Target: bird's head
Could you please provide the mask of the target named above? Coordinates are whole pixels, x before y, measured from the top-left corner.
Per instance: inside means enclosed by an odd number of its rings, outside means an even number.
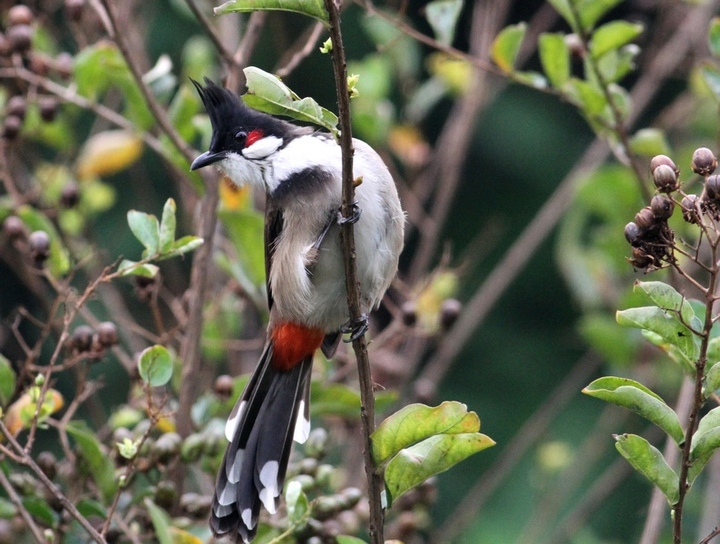
[[[287,139],[297,133],[298,127],[263,113],[253,110],[244,104],[234,93],[217,85],[206,77],[204,86],[192,80],[208,113],[212,126],[212,135],[210,149],[196,158],[191,165],[191,171],[214,164],[227,174],[233,182],[239,185],[253,179],[241,179],[253,177],[254,163],[266,159],[281,148]]]

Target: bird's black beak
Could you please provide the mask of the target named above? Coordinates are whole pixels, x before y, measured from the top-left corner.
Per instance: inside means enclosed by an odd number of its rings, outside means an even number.
[[[189,170],[193,171],[198,169],[212,164],[221,160],[225,158],[225,153],[221,152],[215,152],[207,151],[199,156],[193,161]]]

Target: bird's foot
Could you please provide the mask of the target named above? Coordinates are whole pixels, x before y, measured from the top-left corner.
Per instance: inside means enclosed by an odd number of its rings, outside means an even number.
[[[351,213],[347,218],[342,214],[342,210],[339,210],[337,216],[337,223],[340,225],[347,223],[355,224],[359,220],[361,213],[357,200],[350,204]]]
[[[341,327],[341,331],[343,334],[348,333],[350,334],[349,338],[343,340],[346,343],[352,343],[366,333],[368,329],[368,324],[369,322],[367,314],[363,314],[356,320],[350,320]]]

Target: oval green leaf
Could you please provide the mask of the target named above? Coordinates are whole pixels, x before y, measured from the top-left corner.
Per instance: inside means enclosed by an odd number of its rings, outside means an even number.
[[[562,86],[569,80],[570,74],[570,54],[569,49],[565,41],[565,36],[561,33],[542,33],[539,37],[538,43],[540,60],[544,71],[548,79],[554,87],[558,88]]]
[[[641,292],[648,296],[658,307],[672,311],[679,312],[684,322],[690,324],[696,316],[695,312],[690,301],[671,286],[663,282],[657,281],[644,282],[640,281],[636,281],[633,287],[633,292]]]
[[[329,24],[329,19],[322,0],[231,0],[219,6],[214,8],[215,15],[220,15],[235,12],[250,12],[260,10],[277,10],[295,12],[315,18],[326,24]]]
[[[677,504],[679,496],[679,482],[677,474],[667,463],[660,451],[640,436],[630,434],[614,435],[616,442],[616,448],[622,456],[626,458],[633,468],[642,474],[661,490],[671,505]]]
[[[157,218],[153,215],[135,210],[130,210],[127,214],[127,218],[129,226],[132,232],[145,248],[146,254],[144,256],[157,255],[160,245],[159,223]]]
[[[157,387],[165,385],[170,381],[173,371],[173,359],[169,351],[163,345],[155,345],[145,349],[141,353],[138,362],[138,367],[140,375],[143,381],[152,387]]]
[[[288,516],[289,521],[294,524],[299,524],[306,520],[309,509],[309,505],[307,497],[303,491],[300,482],[293,480],[287,484],[285,492],[285,497]]]
[[[720,389],[720,365],[716,360],[712,367],[707,371],[704,382],[704,393],[707,398],[711,393]]]
[[[666,138],[665,133],[662,129],[652,128],[644,128],[639,130],[630,138],[629,145],[631,151],[635,154],[650,157],[661,154],[668,154],[670,151],[669,144]],[[662,282],[653,282],[657,284]]]
[[[430,477],[446,470],[470,456],[489,447],[493,446],[495,442],[487,436],[480,433],[474,433],[436,434],[399,452],[387,465],[384,472],[388,506],[405,492],[418,485]]]
[[[167,514],[149,498],[145,497],[144,503],[148,511],[155,534],[155,538],[159,544],[173,544],[174,541],[171,534],[171,525],[170,520]]]
[[[688,481],[691,485],[695,478],[699,475],[710,458],[720,447],[720,407],[717,407],[706,414],[701,420],[691,442],[690,458],[691,464],[688,474]]]
[[[116,492],[117,486],[115,479],[115,467],[110,457],[94,433],[90,429],[84,421],[72,421],[67,426],[67,431],[75,440],[81,455],[86,462],[90,473],[101,492],[106,502],[110,501]]]
[[[720,56],[720,17],[715,17],[711,20],[708,32],[708,42],[710,50],[714,56]]]
[[[491,52],[491,58],[502,71],[508,73],[512,72],[515,67],[515,62],[528,26],[524,23],[520,23],[515,25],[511,25],[503,29],[494,40]]]
[[[50,506],[46,500],[38,496],[27,496],[22,498],[22,504],[25,509],[31,516],[47,527],[56,527],[59,520],[58,514]]]
[[[161,253],[166,252],[171,249],[175,241],[176,225],[176,205],[174,199],[170,198],[165,203],[159,228],[159,249]]]
[[[0,407],[4,407],[7,406],[15,390],[16,380],[16,375],[9,360],[4,355],[0,354]]]
[[[127,276],[134,275],[151,278],[155,277],[159,270],[157,266],[149,263],[141,264],[130,260],[124,259],[117,268],[121,276]]]
[[[582,392],[586,394],[606,401],[628,409],[650,421],[666,432],[680,446],[684,441],[684,434],[676,413],[656,394],[638,382],[625,378],[609,376],[597,379],[587,386]]]
[[[381,423],[371,437],[372,441],[373,457],[377,465],[381,465],[402,450],[432,436],[442,434],[477,433],[480,429],[480,420],[475,412],[468,412],[467,406],[459,402],[447,401],[434,408],[419,403],[407,405]]]
[[[612,50],[616,50],[632,41],[643,31],[643,25],[620,20],[616,21],[612,21],[601,26],[593,33],[590,45],[590,52],[593,57],[597,59]]]

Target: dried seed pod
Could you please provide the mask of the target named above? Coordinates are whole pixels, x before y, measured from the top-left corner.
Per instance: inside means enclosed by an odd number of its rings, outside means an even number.
[[[702,147],[695,150],[693,154],[691,163],[693,172],[703,176],[708,176],[714,172],[718,165],[718,161],[711,150],[704,147]]]
[[[401,307],[401,312],[403,324],[409,327],[411,327],[415,325],[417,321],[417,308],[415,302],[410,300],[404,302]]]
[[[684,220],[689,223],[694,224],[698,224],[700,221],[700,217],[698,211],[700,200],[698,196],[694,194],[690,194],[683,198],[681,202],[681,206]]]
[[[25,234],[25,225],[23,221],[17,216],[11,215],[6,218],[3,222],[2,228],[4,232],[12,239],[19,238]]]
[[[644,248],[636,247],[632,249],[632,257],[630,261],[633,267],[639,269],[644,269],[654,263],[652,256],[648,255]]]
[[[678,175],[672,167],[666,164],[661,164],[653,170],[653,180],[655,185],[660,192],[668,193],[674,191],[678,188]]]
[[[652,227],[655,223],[655,217],[650,207],[646,206],[637,213],[635,217],[634,221],[641,231],[646,230]]]
[[[631,245],[635,246],[639,244],[640,242],[641,231],[637,224],[633,222],[629,222],[625,227],[624,232],[626,239]]]
[[[42,263],[49,257],[50,245],[50,240],[48,234],[43,231],[36,231],[31,233],[28,239],[31,255],[37,263]]]
[[[115,324],[111,322],[103,322],[98,325],[96,330],[98,343],[104,348],[107,348],[118,344],[119,340],[118,332]]]
[[[21,4],[10,7],[7,13],[7,22],[8,26],[25,25],[30,25],[33,21],[33,14],[31,10],[28,6]]]
[[[87,351],[91,348],[93,336],[93,331],[91,327],[86,325],[81,325],[74,330],[70,340],[70,344],[73,349],[81,353]]]
[[[67,52],[60,52],[54,60],[54,68],[60,77],[64,79],[68,79],[72,75],[73,71],[74,61],[72,55]]]
[[[27,106],[26,101],[24,97],[19,95],[11,96],[6,105],[6,112],[8,116],[15,116],[23,120],[25,117]]]
[[[32,41],[33,30],[30,26],[26,24],[13,25],[7,30],[6,34],[12,51],[19,53],[24,53],[30,49]]]
[[[705,190],[704,194],[705,200],[711,201],[715,201],[720,199],[720,176],[716,175],[713,175],[706,178],[704,186],[705,186]]]
[[[676,174],[676,177],[679,176],[679,169],[676,165],[672,159],[665,155],[657,155],[652,158],[650,164],[650,170],[653,175],[658,166],[663,165],[670,167]]]
[[[80,199],[80,189],[77,183],[71,181],[64,185],[61,191],[60,200],[61,205],[66,208],[73,208],[79,203]]]
[[[5,118],[3,125],[2,137],[6,139],[11,140],[15,139],[18,135],[22,126],[23,121],[18,116],[10,115]]]
[[[229,375],[224,374],[217,377],[214,383],[214,391],[216,395],[223,397],[228,397],[232,394],[234,383],[233,378]]]
[[[669,197],[665,195],[655,195],[651,201],[651,209],[656,219],[661,220],[665,220],[671,217],[675,206],[674,201]]]
[[[440,325],[445,330],[449,329],[457,320],[462,310],[462,303],[456,299],[446,299],[442,304],[440,310]]]
[[[57,100],[53,97],[49,96],[44,96],[39,99],[38,104],[42,120],[46,122],[50,122],[54,120],[58,110],[59,105]]]

